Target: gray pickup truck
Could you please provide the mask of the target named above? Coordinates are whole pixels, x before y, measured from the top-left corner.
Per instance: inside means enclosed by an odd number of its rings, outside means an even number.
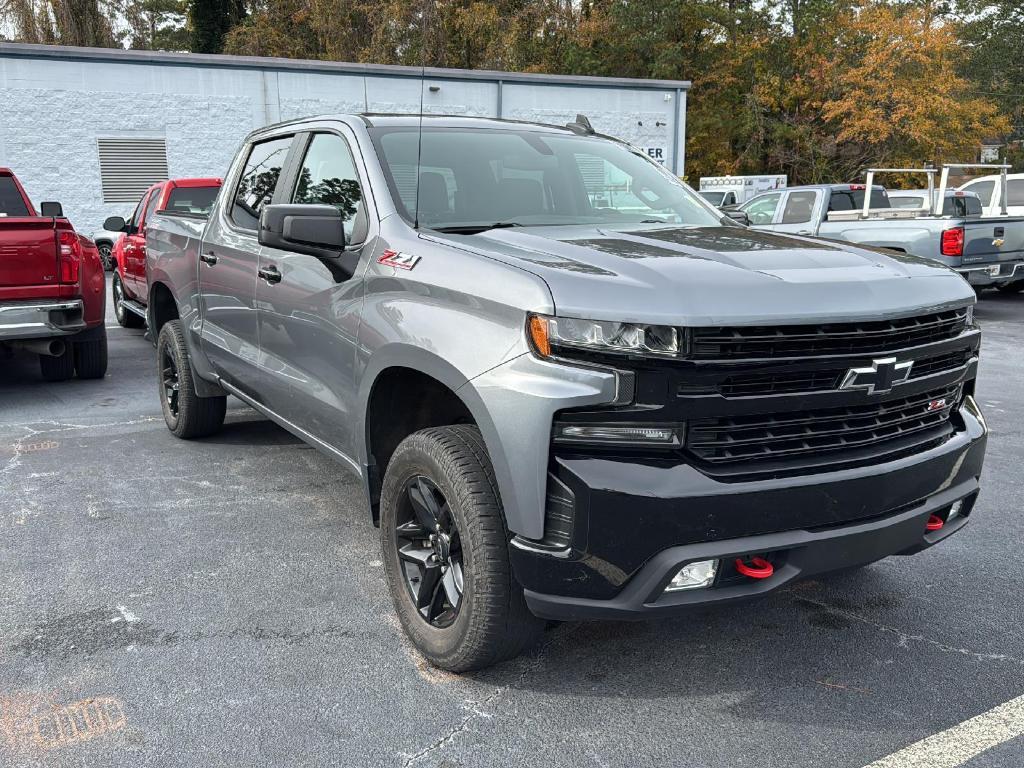
[[[969,520],[979,488],[988,429],[973,397],[981,337],[973,319],[974,292],[954,272],[923,260],[738,226],[638,150],[595,133],[584,116],[563,127],[453,116],[354,115],[299,120],[262,129],[245,139],[206,224],[167,216],[147,231],[150,327],[157,336],[159,392],[168,428],[180,438],[197,438],[223,428],[226,394],[233,395],[357,473],[365,487],[368,520],[379,526],[386,578],[401,624],[430,662],[456,672],[490,665],[526,649],[549,620],[653,617],[765,595],[800,578],[923,550],[961,529]]]
[[[800,234],[895,250],[937,261],[955,270],[977,288],[999,287],[1024,277],[1024,217],[1004,216],[946,215],[945,207],[939,216],[928,210],[913,210],[891,206],[887,192],[874,184],[869,206],[864,206],[866,184],[825,184],[792,187],[756,197],[739,207],[754,227],[774,231]]]

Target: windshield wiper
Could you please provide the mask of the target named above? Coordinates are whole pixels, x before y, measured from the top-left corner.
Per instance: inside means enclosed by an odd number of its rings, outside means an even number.
[[[515,222],[499,222],[490,224],[452,225],[454,226],[434,227],[433,229],[438,232],[456,234],[476,234],[494,229],[520,227],[525,225]]]

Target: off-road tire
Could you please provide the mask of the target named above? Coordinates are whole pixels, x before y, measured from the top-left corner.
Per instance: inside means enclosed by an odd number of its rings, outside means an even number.
[[[158,390],[163,414],[168,428],[173,434],[182,439],[193,439],[214,434],[222,428],[226,412],[226,396],[208,397],[199,397],[195,389],[192,370],[185,341],[179,320],[168,321],[161,329],[156,348]],[[175,362],[178,387],[175,413],[166,395],[164,370],[165,353]]]
[[[116,271],[111,282],[112,300],[116,319],[119,325],[126,328],[142,328],[145,324],[145,320],[135,313],[123,307],[120,299],[124,298],[124,293],[123,282],[119,274]]]
[[[99,337],[88,341],[77,342],[73,343],[75,369],[79,379],[100,379],[105,376],[108,365],[108,350],[106,330],[103,328]]]
[[[52,382],[66,381],[74,376],[74,357],[73,344],[67,343],[64,354],[57,356],[39,355],[40,371],[44,380]]]
[[[516,582],[508,557],[509,536],[493,470],[482,436],[476,426],[458,425],[424,429],[402,440],[387,466],[381,496],[381,537],[386,578],[399,619],[412,643],[432,664],[455,673],[486,667],[516,656],[536,642],[546,623],[529,613],[520,585]],[[460,534],[463,560],[464,589],[458,613],[453,624],[442,629],[429,624],[415,607],[400,566],[395,528],[408,481],[418,475],[431,480],[446,497]]]

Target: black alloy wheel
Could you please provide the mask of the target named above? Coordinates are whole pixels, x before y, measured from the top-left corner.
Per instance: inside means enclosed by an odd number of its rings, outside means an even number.
[[[416,475],[407,481],[395,529],[395,541],[406,587],[419,615],[433,627],[444,628],[452,625],[458,617],[464,588],[463,559],[461,538],[448,501],[435,483],[423,475]]]
[[[179,414],[179,401],[180,383],[177,363],[170,349],[165,346],[161,351],[160,367],[161,373],[163,394],[170,413],[176,418]]]

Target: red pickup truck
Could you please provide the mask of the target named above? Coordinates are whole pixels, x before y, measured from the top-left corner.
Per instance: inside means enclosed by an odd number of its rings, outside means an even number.
[[[156,215],[170,215],[201,219],[207,218],[221,186],[220,178],[170,179],[154,185],[146,191],[128,222],[120,217],[109,217],[104,224],[104,229],[114,232],[124,232],[125,236],[118,239],[112,250],[115,272],[112,282],[112,295],[117,321],[123,327],[135,328],[145,326],[148,301],[148,284],[146,270],[146,229]]]
[[[105,304],[105,278],[100,256],[92,241],[77,233],[64,215],[60,203],[42,202],[39,215],[12,170],[0,167],[0,354],[9,355],[18,349],[39,355],[42,377],[49,381],[66,380],[76,374],[81,378],[103,378],[107,368],[107,338],[104,324]]]

